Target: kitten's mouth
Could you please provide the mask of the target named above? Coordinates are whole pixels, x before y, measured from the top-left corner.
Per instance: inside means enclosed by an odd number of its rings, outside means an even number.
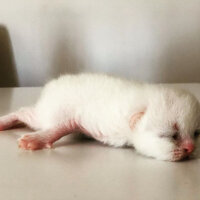
[[[176,161],[180,161],[189,160],[190,159],[190,155],[184,155],[186,156],[182,155],[184,156],[175,156],[170,160],[174,162]]]
[[[173,152],[173,159],[172,157],[171,161],[182,161],[190,159],[191,157],[190,158],[191,153],[187,154],[189,153],[184,152],[184,150],[182,149],[175,149]]]

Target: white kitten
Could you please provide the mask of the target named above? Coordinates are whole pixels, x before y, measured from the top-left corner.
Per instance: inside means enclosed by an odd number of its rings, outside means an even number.
[[[160,85],[141,84],[105,75],[95,74],[81,74],[77,75],[65,75],[48,83],[44,88],[40,98],[36,104],[31,108],[23,108],[16,112],[0,118],[0,130],[4,130],[13,127],[19,123],[23,123],[37,131],[33,133],[24,135],[19,140],[19,146],[24,149],[28,149],[33,150],[51,147],[53,143],[63,136],[76,131],[80,131],[104,143],[118,147],[127,145],[135,147],[136,150],[144,155],[163,160],[177,161],[189,156],[194,151],[200,120],[200,105],[196,98],[192,95],[182,90],[175,89]]]

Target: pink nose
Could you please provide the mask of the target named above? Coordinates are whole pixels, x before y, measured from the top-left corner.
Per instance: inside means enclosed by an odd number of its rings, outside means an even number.
[[[188,154],[189,154],[193,152],[195,147],[193,141],[191,140],[185,140],[184,142],[183,140],[182,147],[187,155]]]

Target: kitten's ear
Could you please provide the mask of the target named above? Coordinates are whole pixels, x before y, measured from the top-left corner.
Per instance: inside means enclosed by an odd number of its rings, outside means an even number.
[[[132,115],[129,122],[129,125],[132,130],[134,129],[137,123],[142,117],[145,113],[145,111],[140,111],[142,112],[138,112]]]

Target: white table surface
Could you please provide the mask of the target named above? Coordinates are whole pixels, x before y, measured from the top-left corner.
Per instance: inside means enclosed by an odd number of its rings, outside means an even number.
[[[174,163],[170,162],[158,161],[138,155],[133,149],[127,148],[116,148],[105,146],[93,140],[87,140],[77,135],[66,136],[59,141],[54,145],[55,148],[51,150],[41,150],[33,152],[29,151],[25,151],[18,148],[16,140],[20,135],[31,131],[27,129],[16,129],[7,131],[0,132],[0,200],[7,200],[84,200],[181,200],[196,200],[200,199],[200,161],[198,158],[182,162],[178,162]],[[0,115],[13,111],[22,106],[29,105],[35,102],[41,90],[40,88],[2,88],[0,91]],[[186,84],[177,86],[188,88],[200,99],[200,84]]]

